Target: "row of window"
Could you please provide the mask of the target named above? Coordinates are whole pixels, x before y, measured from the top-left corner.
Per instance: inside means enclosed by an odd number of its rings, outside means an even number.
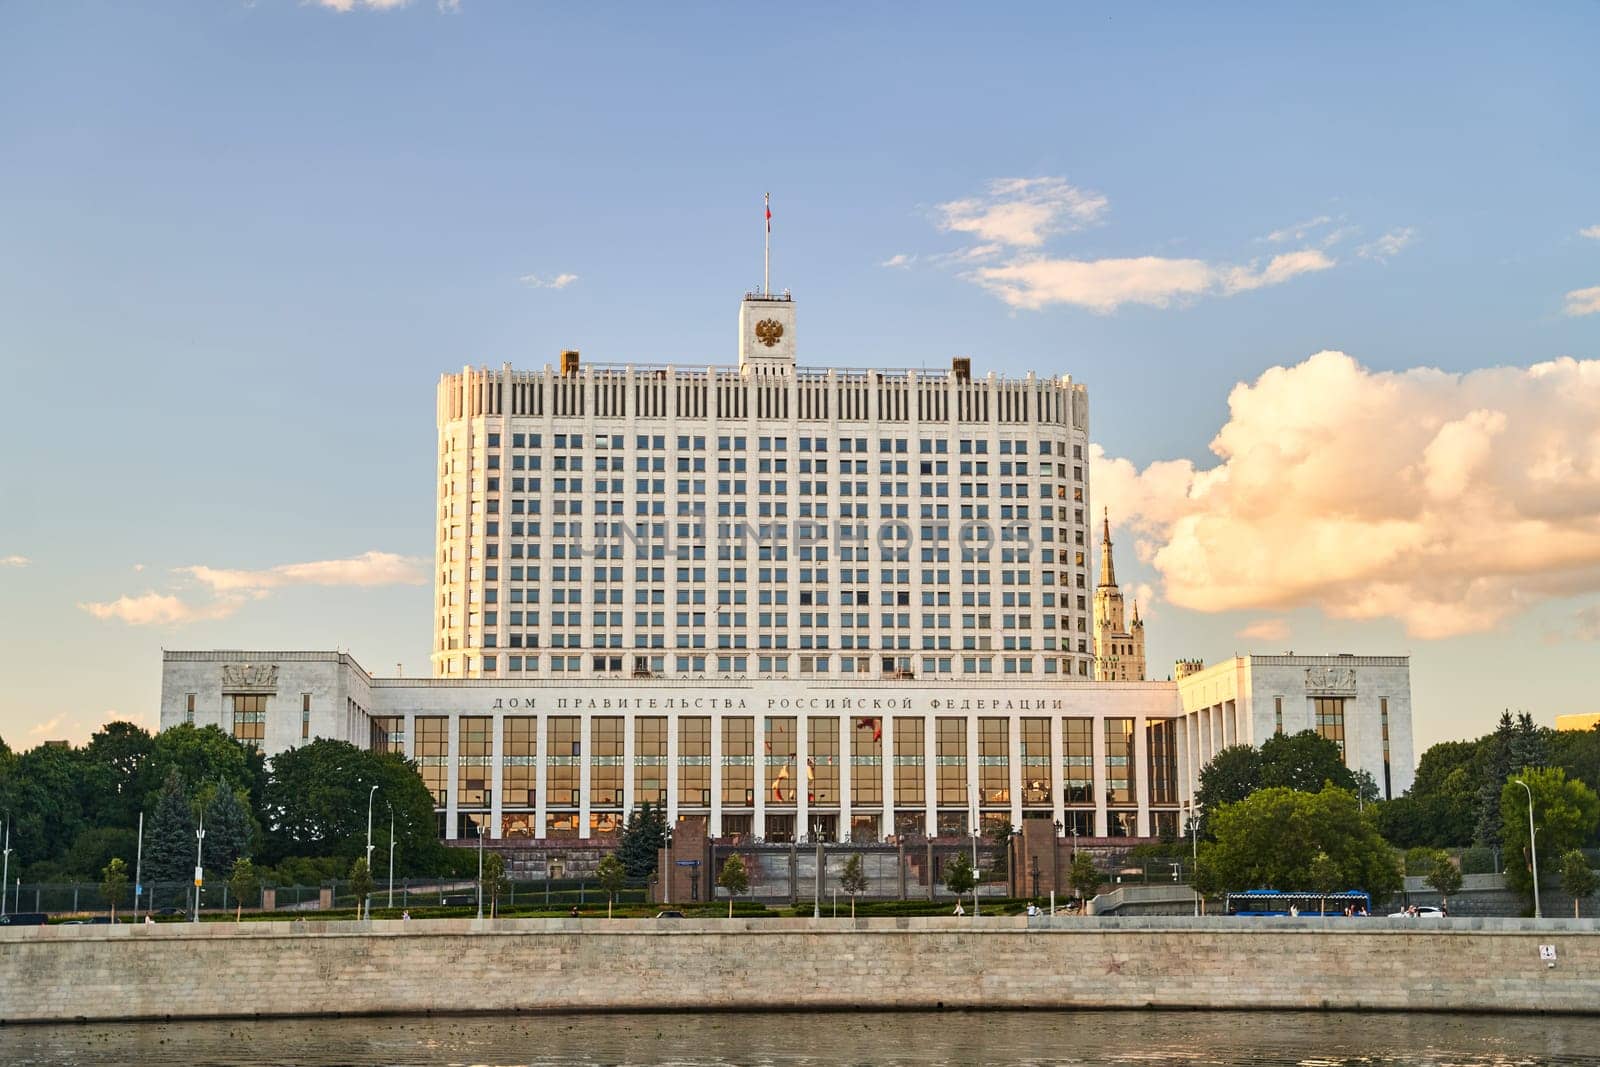
[[[997,452],[1002,455],[1052,455],[1049,441],[1007,438],[997,441]],[[585,448],[585,435],[581,433],[556,433],[551,435],[551,445],[558,450],[578,450]],[[865,454],[869,452],[868,439],[863,437],[842,437],[835,442],[832,450],[844,454]],[[796,450],[803,453],[826,453],[830,451],[830,438],[804,436],[795,438]],[[715,440],[716,451],[748,451],[750,437],[743,435],[719,435]],[[759,452],[788,452],[790,439],[786,436],[761,436],[754,438]],[[543,433],[518,433],[510,434],[512,449],[543,449]],[[709,438],[704,435],[675,435],[676,448],[680,451],[707,451]],[[877,438],[877,452],[887,454],[908,454],[910,438]],[[668,436],[639,434],[634,437],[634,448],[641,451],[664,451]],[[589,440],[594,449],[624,449],[624,434],[593,434]],[[949,454],[949,438],[918,439],[918,454]],[[959,454],[989,454],[989,441],[984,438],[962,438],[958,444]],[[488,449],[502,448],[503,434],[489,431],[485,436]],[[1066,455],[1065,442],[1056,442],[1055,455]],[[1082,445],[1073,445],[1073,458],[1082,460]],[[468,440],[467,447],[472,447],[475,442]]]

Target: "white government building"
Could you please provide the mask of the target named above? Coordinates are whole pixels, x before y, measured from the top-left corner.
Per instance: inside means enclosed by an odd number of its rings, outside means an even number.
[[[1246,656],[1207,669],[1185,661],[1175,682],[1144,681],[1143,622],[1124,632],[1120,589],[1096,590],[1090,575],[1087,390],[1070,378],[975,378],[962,358],[948,372],[799,370],[794,301],[765,291],[742,300],[738,367],[585,367],[575,351],[539,372],[466,369],[439,382],[433,678],[373,678],[345,653],[279,651],[166,651],[160,724],[213,724],[274,754],[320,736],[402,752],[416,761],[438,804],[443,836],[562,838],[608,836],[638,803],[665,804],[670,819],[706,818],[710,835],[783,840],[965,835],[972,823],[1047,817],[1084,836],[1175,835],[1202,766],[1219,747],[1310,727],[1339,742],[1351,767],[1371,771],[1384,795],[1399,795],[1413,776],[1408,663],[1406,657]],[[1115,633],[1091,634],[1094,596]]]

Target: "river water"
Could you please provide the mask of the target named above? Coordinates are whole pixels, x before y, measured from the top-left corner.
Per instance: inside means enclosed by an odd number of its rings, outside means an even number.
[[[587,1065],[901,1065],[1228,1065],[1319,1067],[1600,1065],[1600,1018],[1300,1013],[1127,1012],[591,1015],[553,1016],[457,1016],[245,1022],[99,1024],[0,1028],[0,1063],[12,1067],[57,1067],[61,1065],[307,1065],[474,1065],[560,1067]]]

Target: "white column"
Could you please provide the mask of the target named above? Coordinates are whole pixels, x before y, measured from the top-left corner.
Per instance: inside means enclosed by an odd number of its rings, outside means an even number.
[[[968,809],[972,820],[968,828],[969,834],[981,825],[982,807],[982,799],[979,786],[979,756],[978,717],[969,713],[965,718],[966,734],[966,766]]]
[[[924,715],[924,762],[925,784],[925,833],[930,838],[937,834],[937,809],[938,805],[937,780],[936,715]]]
[[[1092,740],[1093,762],[1092,775],[1095,812],[1094,836],[1106,836],[1109,832],[1106,797],[1107,784],[1106,769],[1106,734],[1105,717],[1097,715],[1092,721]]]
[[[1064,716],[1057,714],[1050,716],[1050,739],[1049,743],[1050,763],[1048,770],[1052,800],[1052,819],[1055,824],[1065,824],[1065,806],[1064,799],[1066,775],[1065,770],[1065,750],[1063,742]]]
[[[579,730],[579,762],[580,782],[578,823],[578,837],[588,838],[590,825],[589,819],[591,794],[593,749],[593,716],[586,712],[580,715]]]
[[[534,834],[536,840],[546,838],[547,800],[549,775],[546,763],[548,753],[547,730],[547,716],[539,714],[534,717],[534,747],[535,797]]]
[[[495,714],[492,719],[490,784],[491,788],[490,805],[490,834],[492,839],[500,839],[502,835],[502,791],[503,769],[503,715]]]
[[[669,829],[675,826],[678,818],[679,742],[678,726],[680,718],[674,714],[666,717],[667,747],[666,787],[667,791],[666,816]]]
[[[1177,799],[1181,807],[1191,799],[1188,736],[1186,716],[1174,718],[1175,758],[1178,776]]]
[[[1023,775],[1020,724],[1020,717],[1014,713],[1008,718],[1008,765],[1009,779],[1008,786],[1011,808],[1009,817],[1012,826],[1020,828],[1022,820],[1022,789]]]
[[[850,841],[850,825],[852,810],[854,716],[842,715],[838,719],[840,762],[839,784],[840,788],[839,821],[838,839],[842,841]]]
[[[890,714],[882,718],[881,756],[882,800],[880,822],[879,839],[895,833],[894,796],[894,774],[893,741],[894,716]]]
[[[755,838],[764,840],[766,836],[765,819],[765,807],[767,786],[766,717],[758,714],[754,717],[753,730],[753,753],[754,765],[753,776],[754,796],[752,833]]]
[[[797,713],[795,718],[796,724],[796,763],[795,768],[796,828],[795,835],[797,841],[803,835],[809,840],[811,832],[809,817],[809,787],[808,768],[809,726],[808,717],[802,713]]]
[[[623,792],[623,818],[625,823],[628,814],[632,812],[637,804],[635,763],[636,755],[636,716],[632,714],[624,714]]]
[[[710,778],[711,802],[708,833],[711,837],[722,837],[721,823],[722,815],[722,713],[714,711],[710,718]]]
[[[1142,715],[1134,718],[1133,752],[1130,757],[1132,764],[1130,770],[1135,786],[1135,798],[1138,810],[1136,826],[1138,835],[1147,836],[1151,833],[1148,743],[1146,732],[1147,720]]]
[[[458,838],[458,807],[457,803],[459,774],[458,757],[458,739],[460,715],[452,713],[447,718],[446,815],[446,840],[452,840]]]

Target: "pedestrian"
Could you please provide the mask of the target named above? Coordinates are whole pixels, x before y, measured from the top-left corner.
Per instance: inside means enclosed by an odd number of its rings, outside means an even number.
[[[402,921],[410,921],[411,917],[408,909],[403,911],[401,917]]]
[[[965,911],[961,902],[958,900],[955,906],[953,913],[956,916],[965,916]]]
[[[579,910],[577,905],[572,905],[570,912],[570,916],[575,918],[579,916]]]
[[[1299,917],[1299,910],[1297,905],[1291,904],[1290,909],[1290,917]]]
[[[155,925],[155,921],[151,915],[147,913],[144,917],[144,923],[147,925]]]

